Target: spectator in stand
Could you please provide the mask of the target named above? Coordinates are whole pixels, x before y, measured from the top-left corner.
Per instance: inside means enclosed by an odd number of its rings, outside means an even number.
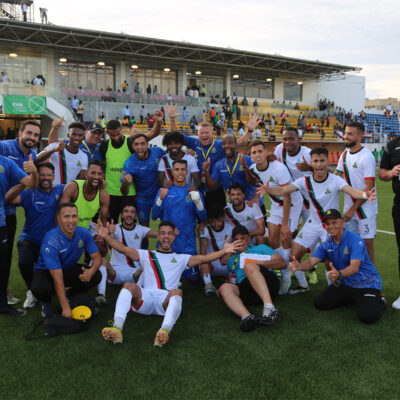
[[[146,90],[148,100],[150,100],[150,98],[152,91],[151,86],[149,83]]]
[[[128,85],[126,80],[124,80],[124,81],[121,85],[122,92],[126,93],[124,92],[126,92],[126,88]]]
[[[237,120],[238,120],[237,111],[237,104],[235,103],[233,103],[232,108],[232,114],[234,119]]]
[[[228,133],[233,135],[234,131],[234,126],[232,118],[231,120],[230,118],[227,122],[227,127]]]
[[[153,93],[154,95],[158,95],[158,88],[156,84],[153,89]]]
[[[213,124],[214,124],[215,114],[215,112],[214,107],[212,107],[209,112],[210,116],[210,123]]]
[[[373,152],[372,153],[375,159],[376,163],[378,163],[379,159],[379,154],[376,148],[375,148]]]
[[[169,88],[167,91],[167,102],[168,102],[172,101],[172,97],[170,93]]]
[[[21,9],[23,16],[23,21],[26,22],[27,22],[27,17],[28,7],[25,1],[22,1],[21,4]]]
[[[325,115],[323,114],[320,118],[321,123],[321,127],[323,127],[325,122]]]
[[[78,121],[83,122],[84,106],[83,101],[81,100],[79,100],[78,108],[76,113],[78,120]]]
[[[154,116],[148,113],[147,112],[147,117],[146,119],[148,126],[149,129],[153,128],[155,121]]]
[[[200,96],[202,97],[206,97],[206,88],[204,84],[203,84],[201,88],[200,89]]]
[[[193,115],[190,121],[190,128],[192,129],[192,133],[195,134],[197,129],[197,121],[195,116]]]
[[[192,88],[189,88],[188,93],[188,97],[193,97],[194,93]]]
[[[223,125],[225,124],[225,120],[226,118],[225,113],[223,108],[220,112],[220,120],[222,121]]]
[[[202,124],[203,122],[207,122],[207,113],[205,109],[203,109],[201,119]]]
[[[182,124],[187,124],[189,115],[189,110],[187,110],[186,106],[184,106],[182,112]]]
[[[213,97],[212,95],[211,97],[210,104],[218,104],[218,103]]]
[[[122,109],[122,114],[123,118],[127,118],[129,121],[130,115],[130,110],[128,105],[127,104],[123,110]]]
[[[241,104],[243,105],[241,106],[248,106],[248,101],[246,97],[246,95],[243,99]]]
[[[271,121],[271,128],[272,132],[274,132],[276,121],[275,116],[272,116]]]
[[[41,21],[42,24],[48,24],[48,20],[47,13],[48,10],[45,8],[39,8]]]
[[[283,110],[281,114],[281,124],[282,126],[286,124],[286,114],[284,110]]]
[[[79,102],[79,98],[78,100],[76,95],[74,95],[73,99],[71,101],[71,107],[73,111],[76,118],[77,118],[77,113]]]
[[[390,103],[386,106],[386,110],[389,117],[390,116],[392,109],[391,103]]]
[[[329,128],[330,122],[330,117],[328,116],[326,116],[325,120],[326,124],[326,127]]]
[[[138,81],[135,85],[134,89],[134,93],[135,93],[139,94],[140,92],[140,88],[139,83]]]
[[[130,127],[131,127],[136,124],[136,120],[134,115],[132,115],[131,117],[130,115],[129,126]]]
[[[237,97],[235,92],[233,92],[232,99],[233,104],[237,105],[238,103]]]
[[[256,113],[257,113],[258,105],[259,107],[258,102],[256,98],[253,103],[254,111]]]
[[[245,132],[244,127],[245,127],[243,122],[241,121],[239,121],[238,126],[238,132],[240,136],[243,136]]]
[[[42,75],[38,74],[40,75],[38,75],[33,79],[31,83],[34,85],[45,85],[45,81]]]

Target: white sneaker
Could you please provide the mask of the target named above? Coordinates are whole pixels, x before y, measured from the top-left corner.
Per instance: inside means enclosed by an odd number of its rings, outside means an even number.
[[[211,282],[204,286],[204,292],[206,296],[210,296],[216,293],[217,290],[214,285]]]
[[[280,286],[279,295],[287,295],[289,290],[291,286],[291,279],[285,280],[281,278],[280,281]]]
[[[392,307],[395,309],[400,310],[400,297],[392,303]]]
[[[23,305],[23,308],[32,308],[36,306],[37,300],[32,293],[31,290],[28,290],[27,292],[27,296],[25,301]]]

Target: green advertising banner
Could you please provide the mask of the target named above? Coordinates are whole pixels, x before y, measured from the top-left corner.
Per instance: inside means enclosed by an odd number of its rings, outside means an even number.
[[[46,96],[24,96],[8,95],[4,95],[4,104],[3,109],[5,114],[16,114],[23,115],[30,114],[43,115],[47,115]]]

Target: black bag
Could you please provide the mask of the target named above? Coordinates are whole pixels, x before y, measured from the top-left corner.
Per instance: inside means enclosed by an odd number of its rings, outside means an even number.
[[[50,318],[44,320],[45,336],[47,337],[51,337],[63,334],[72,334],[77,333],[88,330],[88,325],[86,322],[72,319],[63,317],[62,315],[55,315]]]

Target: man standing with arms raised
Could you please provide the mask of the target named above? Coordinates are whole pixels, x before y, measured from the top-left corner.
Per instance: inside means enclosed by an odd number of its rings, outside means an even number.
[[[375,159],[371,151],[361,145],[361,140],[365,131],[364,124],[357,122],[351,122],[346,124],[344,135],[344,140],[346,149],[341,155],[338,162],[336,171],[341,174],[349,185],[357,189],[363,189],[366,185],[370,191],[375,187],[375,170],[376,164]],[[374,254],[374,239],[376,235],[377,226],[376,221],[378,209],[376,199],[372,204],[362,199],[356,200],[346,193],[344,205],[343,214],[346,227],[349,231],[356,233],[364,239],[369,256],[373,263],[375,259]]]
[[[199,170],[202,171],[202,166],[205,161],[210,160],[210,173],[212,173],[215,163],[225,157],[222,147],[222,140],[215,140],[213,137],[213,128],[211,124],[204,122],[199,125],[198,132],[198,139],[185,134],[185,143],[188,148],[195,151]],[[205,177],[203,174],[202,179],[201,193],[203,193],[206,207],[206,209],[213,204],[217,204],[226,205],[225,191],[221,185],[214,190],[208,191],[205,185]],[[238,146],[245,146],[251,137],[251,135],[259,122],[258,118],[255,114],[249,116],[249,121],[246,125],[247,129],[246,133],[240,138],[238,140]],[[177,130],[176,119],[176,104],[174,107],[171,104],[166,106],[166,111],[170,119],[170,127],[171,131]]]

